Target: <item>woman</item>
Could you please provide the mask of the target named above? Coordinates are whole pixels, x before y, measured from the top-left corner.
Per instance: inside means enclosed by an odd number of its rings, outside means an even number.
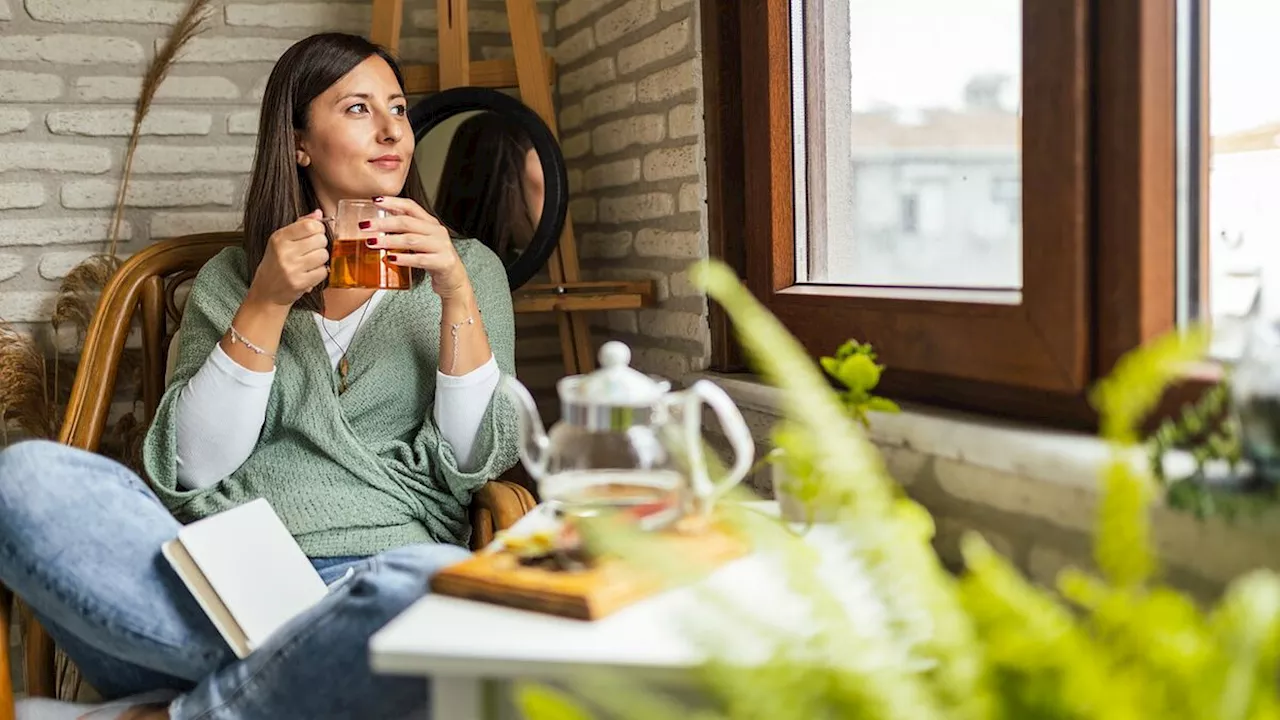
[[[245,247],[223,251],[201,270],[184,311],[177,367],[146,440],[143,462],[157,493],[124,468],[98,456],[47,443],[22,443],[0,455],[0,581],[25,599],[92,686],[110,698],[129,698],[120,710],[104,710],[93,718],[252,718],[401,717],[425,711],[426,689],[420,681],[373,675],[367,663],[369,636],[426,591],[431,573],[467,555],[467,508],[474,490],[515,463],[516,414],[496,389],[501,373],[513,373],[513,316],[503,264],[475,240],[456,240],[427,210],[412,160],[414,145],[399,68],[387,52],[357,36],[324,33],[299,42],[280,58],[268,81],[244,221]],[[158,551],[180,525],[260,497],[268,499],[332,590],[326,598],[241,662],[237,660]],[[391,213],[367,226],[370,246],[394,250],[392,262],[413,268],[420,281],[411,291],[326,290],[328,247],[324,222],[342,198],[373,198]],[[138,692],[169,690],[159,705]]]
[[[527,248],[540,221],[544,202],[544,182],[540,158],[526,132],[508,117],[496,112],[480,112],[461,123],[456,129],[443,165],[434,205],[442,221],[469,237],[476,238],[485,244],[509,265]]]

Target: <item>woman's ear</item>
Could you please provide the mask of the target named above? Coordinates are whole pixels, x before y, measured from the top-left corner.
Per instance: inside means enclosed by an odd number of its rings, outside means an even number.
[[[311,158],[305,147],[304,138],[300,132],[294,136],[295,146],[295,160],[297,165],[304,168],[308,167],[311,163]]]

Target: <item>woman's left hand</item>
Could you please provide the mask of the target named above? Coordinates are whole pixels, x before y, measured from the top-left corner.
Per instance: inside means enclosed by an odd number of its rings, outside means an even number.
[[[391,214],[387,217],[368,220],[369,226],[359,229],[386,234],[368,240],[369,247],[388,250],[387,260],[395,265],[423,269],[430,275],[433,289],[444,300],[464,292],[469,286],[469,277],[459,257],[448,229],[412,199],[389,196],[374,200]]]

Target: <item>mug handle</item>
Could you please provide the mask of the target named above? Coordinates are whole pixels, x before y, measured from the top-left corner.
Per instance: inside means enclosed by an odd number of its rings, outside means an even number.
[[[709,380],[698,380],[686,391],[684,405],[684,433],[690,458],[690,472],[694,491],[703,512],[708,511],[715,500],[744,479],[754,460],[755,443],[739,409],[723,389]],[[704,402],[714,411],[734,452],[733,466],[725,477],[716,484],[710,479],[702,442],[701,406]]]

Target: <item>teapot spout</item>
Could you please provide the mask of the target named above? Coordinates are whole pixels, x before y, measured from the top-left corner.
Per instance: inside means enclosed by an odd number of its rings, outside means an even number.
[[[548,457],[549,441],[536,404],[532,396],[526,387],[512,376],[502,375],[501,388],[511,399],[518,411],[521,438],[518,447],[519,457],[526,470],[535,481],[540,482],[545,478]]]

